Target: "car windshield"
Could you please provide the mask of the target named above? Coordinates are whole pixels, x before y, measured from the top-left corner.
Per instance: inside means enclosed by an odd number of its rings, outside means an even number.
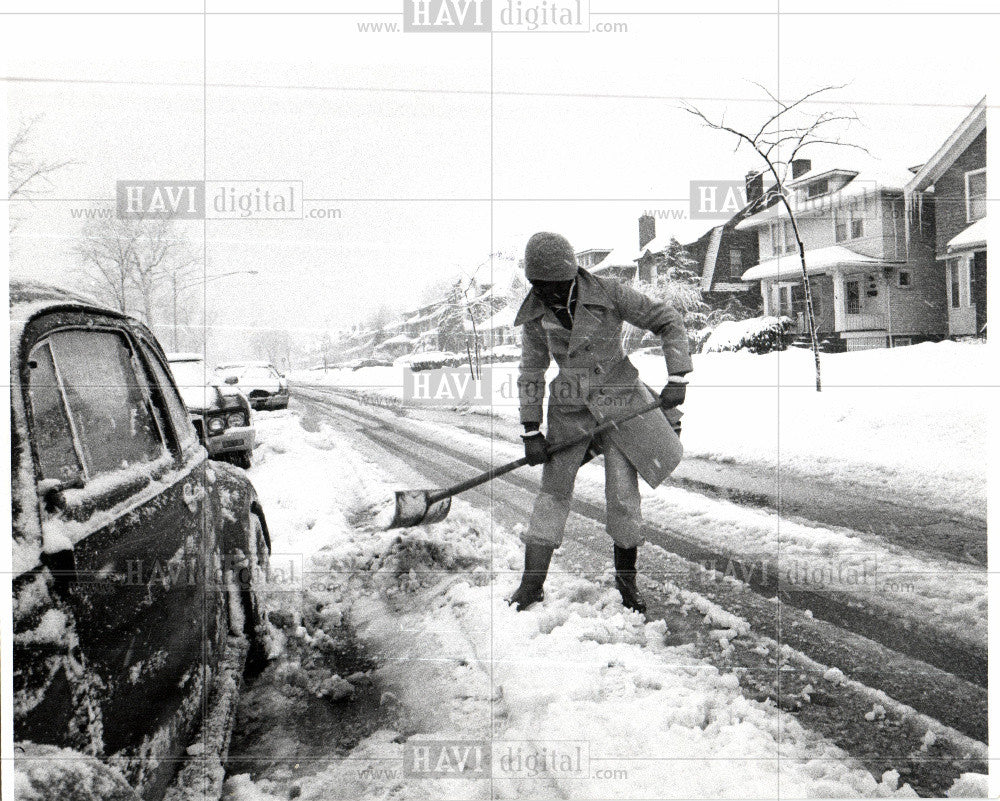
[[[272,367],[264,367],[253,366],[242,369],[238,374],[241,379],[245,379],[249,381],[271,381],[279,378],[277,373]]]
[[[198,360],[170,361],[170,367],[185,405],[190,409],[204,409],[214,402],[215,394],[205,388],[211,381],[205,372],[204,362]]]
[[[171,370],[179,386],[198,387],[203,386],[208,382],[208,377],[205,371],[205,366],[203,361],[185,360],[187,361],[177,361],[169,363]]]

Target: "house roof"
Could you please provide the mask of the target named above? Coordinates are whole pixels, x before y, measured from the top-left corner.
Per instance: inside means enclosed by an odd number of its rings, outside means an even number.
[[[667,234],[659,234],[650,241],[640,248],[637,254],[630,259],[630,263],[638,260],[644,257],[647,253],[656,254],[665,251],[671,240],[671,235]]]
[[[413,344],[416,340],[409,337],[403,334],[401,334],[383,341],[379,343],[378,347],[382,347],[386,345],[407,344]]]
[[[986,127],[986,97],[984,96],[932,156],[917,172],[907,184],[905,190],[907,194],[924,190],[936,182],[941,176],[968,147]]]
[[[806,251],[807,272],[809,275],[822,274],[837,266],[863,266],[880,263],[884,261],[857,252],[839,245],[825,247]],[[801,264],[798,254],[788,254],[757,264],[742,275],[741,281],[752,281],[766,279],[794,278],[801,275]]]
[[[619,247],[612,250],[597,264],[590,268],[590,272],[595,273],[617,267],[635,268],[635,262],[631,248],[627,249],[622,247]]]
[[[947,249],[949,253],[957,251],[981,248],[986,247],[987,223],[987,218],[984,217],[973,223],[964,229],[947,243]]]
[[[488,318],[477,324],[477,329],[483,331],[512,327],[517,309],[512,304],[498,311]]]
[[[790,201],[797,215],[830,214],[830,210],[843,200],[883,191],[902,192],[912,174],[907,169],[890,166],[872,159],[870,164],[859,170],[851,169],[818,169],[805,174],[788,185],[798,187],[822,177],[836,175],[855,175],[847,183],[835,191],[810,199],[802,199],[794,192],[790,197]],[[788,215],[783,203],[772,203],[765,208],[737,223],[737,230],[750,230],[779,219],[787,219]]]
[[[721,225],[712,229],[710,238],[704,260],[702,275],[702,291],[710,291],[712,286],[717,259],[725,226]]]

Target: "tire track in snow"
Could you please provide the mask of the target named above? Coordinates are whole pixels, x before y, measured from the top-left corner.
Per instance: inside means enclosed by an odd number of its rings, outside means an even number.
[[[660,579],[650,611],[664,618],[681,643],[690,641],[699,656],[728,671],[737,671],[748,697],[774,700],[781,708],[795,712],[806,726],[820,733],[864,762],[876,774],[895,766],[922,793],[941,794],[960,772],[982,770],[980,747],[924,715],[965,731],[970,721],[985,720],[979,689],[945,672],[901,656],[863,638],[789,608],[783,609],[781,629],[775,629],[775,605],[745,587],[722,581],[713,586],[714,601],[727,610],[744,616],[753,623],[754,637],[734,640],[732,654],[719,653],[718,628],[678,610],[685,600],[664,596],[664,584],[690,573],[690,565],[663,549],[650,548],[648,573]],[[339,430],[356,438],[362,434],[376,450],[374,458],[392,474],[423,474],[427,485],[443,484],[468,476],[469,454],[442,453],[420,445],[410,431],[403,437],[393,434],[393,426],[350,403],[325,397],[306,402],[311,409],[327,416]],[[557,569],[601,575],[609,563],[607,538],[594,516],[576,510],[571,520],[571,530],[558,559]],[[535,490],[529,481],[528,486],[510,485],[501,498],[487,486],[464,496],[466,502],[487,510],[508,527],[522,521]],[[870,684],[887,691],[892,698],[861,684],[830,685],[821,678],[830,664],[840,666],[850,675],[876,679]],[[865,720],[864,715],[880,701],[889,711],[890,722],[881,727]],[[921,748],[921,740],[929,730],[935,730],[939,741],[933,750]],[[790,651],[789,644],[810,653],[810,646],[821,645],[824,654],[812,654],[816,661]],[[811,684],[816,701],[793,708]],[[918,713],[893,701],[911,703]],[[704,584],[693,589],[704,593]]]

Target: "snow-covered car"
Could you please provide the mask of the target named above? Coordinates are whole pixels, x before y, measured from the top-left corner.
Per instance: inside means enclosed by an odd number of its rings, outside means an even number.
[[[211,458],[232,463],[243,468],[250,468],[255,441],[250,402],[237,387],[223,383],[212,373],[207,372],[204,360],[200,353],[168,353],[167,358],[181,396],[191,415],[193,423]]]
[[[40,798],[129,798],[156,801],[180,787],[220,783],[241,676],[248,665],[262,666],[267,646],[265,586],[271,541],[258,495],[243,470],[207,459],[154,334],[140,322],[81,296],[36,283],[10,283],[13,606],[13,723],[18,781]]]
[[[259,361],[221,364],[216,367],[216,374],[227,384],[237,386],[248,397],[252,408],[270,410],[287,408],[289,400],[288,384],[284,377],[268,362]]]

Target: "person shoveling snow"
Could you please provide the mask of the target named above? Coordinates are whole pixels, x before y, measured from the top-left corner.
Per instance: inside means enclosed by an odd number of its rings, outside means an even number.
[[[643,543],[638,476],[655,488],[674,470],[681,458],[679,409],[685,398],[685,375],[692,370],[685,328],[680,314],[668,304],[653,300],[616,281],[593,275],[578,267],[572,245],[559,234],[540,232],[530,237],[525,250],[525,274],[532,287],[514,321],[522,330],[522,355],[517,383],[526,460],[528,464],[544,464],[541,488],[522,539],[526,546],[523,579],[509,601],[519,612],[544,599],[543,586],[553,552],[561,543],[568,516],[576,475],[581,465],[598,453],[604,453],[608,532],[614,543],[615,580],[625,606],[640,613],[647,608],[636,583],[637,548]],[[631,419],[622,420],[655,399],[622,349],[622,325],[626,322],[660,336],[670,379],[660,395],[660,404]],[[570,441],[610,419],[623,421],[593,439],[553,453],[549,444]],[[550,384],[546,435],[541,432],[546,369],[553,357],[561,370]]]

